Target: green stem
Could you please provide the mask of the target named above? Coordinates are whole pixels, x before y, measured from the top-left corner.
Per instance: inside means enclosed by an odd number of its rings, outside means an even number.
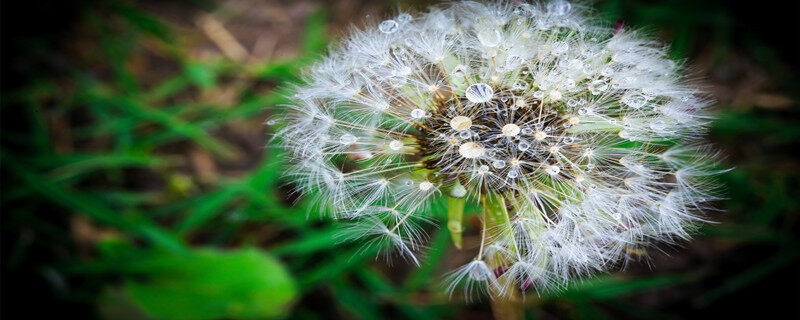
[[[500,278],[500,286],[505,291],[490,290],[492,310],[496,320],[520,320],[524,319],[524,310],[519,291],[515,284],[503,283],[514,279]],[[486,216],[484,226],[487,230],[491,230],[492,236],[502,235],[502,233],[510,231],[510,223],[508,210],[505,199],[502,195],[490,191],[485,194],[485,200],[484,204],[486,212]],[[498,255],[485,260],[490,269],[494,269],[505,266],[508,259],[513,259],[516,257],[505,257]],[[513,252],[517,248],[511,248]]]

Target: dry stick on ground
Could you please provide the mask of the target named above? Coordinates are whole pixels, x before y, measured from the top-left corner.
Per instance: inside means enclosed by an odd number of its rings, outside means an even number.
[[[210,39],[210,40],[214,42],[227,57],[237,62],[245,62],[249,56],[247,49],[227,30],[221,22],[211,15],[206,13],[201,13],[196,19],[196,23]]]

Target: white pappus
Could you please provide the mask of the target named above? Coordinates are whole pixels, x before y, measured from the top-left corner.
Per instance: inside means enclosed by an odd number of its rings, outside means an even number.
[[[303,84],[295,86],[286,122],[277,135],[291,156],[289,175],[300,192],[310,195],[321,210],[351,223],[350,234],[368,238],[367,243],[389,245],[415,263],[426,238],[422,222],[431,222],[431,203],[445,197],[465,198],[483,209],[476,214],[483,223],[480,245],[473,261],[448,275],[450,291],[460,285],[500,293],[515,290],[546,290],[562,287],[573,279],[614,268],[645,254],[647,245],[689,237],[709,202],[717,199],[716,154],[701,143],[710,117],[707,111],[710,101],[681,74],[682,67],[669,59],[665,47],[633,30],[598,27],[584,7],[562,1],[527,4],[510,2],[464,2],[444,4],[417,15],[405,13],[349,34],[304,73]],[[487,218],[487,201],[506,217],[500,221]]]

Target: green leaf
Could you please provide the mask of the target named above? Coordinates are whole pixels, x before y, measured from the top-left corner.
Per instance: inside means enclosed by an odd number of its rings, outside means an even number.
[[[8,166],[15,175],[28,187],[45,198],[61,206],[87,215],[99,222],[105,223],[122,230],[140,235],[155,245],[163,249],[174,252],[185,252],[185,247],[180,238],[162,228],[144,216],[136,213],[129,215],[124,215],[81,193],[70,190],[60,184],[35,173],[11,158],[2,158],[4,165]]]
[[[448,220],[447,227],[450,232],[451,237],[454,244],[458,249],[462,249],[463,216],[466,198],[462,197],[463,198],[448,197]]]
[[[701,276],[696,273],[683,273],[681,274],[672,274],[648,276],[635,278],[613,277],[608,276],[592,278],[575,284],[563,292],[554,292],[547,294],[551,297],[555,297],[559,296],[571,298],[588,299],[612,299],[640,292],[654,290],[665,287],[675,286],[679,284],[695,281]]]
[[[296,283],[281,263],[270,255],[253,249],[230,252],[205,249],[195,251],[187,255],[157,255],[134,264],[133,268],[146,275],[146,281],[129,280],[125,285],[127,293],[148,315],[163,319],[217,319],[221,318],[250,319],[276,318],[285,316],[297,293]]]
[[[185,71],[187,78],[203,89],[208,89],[214,87],[216,83],[215,77],[216,79],[215,71],[209,66],[203,64],[197,63],[187,63],[185,67]]]
[[[324,49],[327,42],[325,35],[325,26],[327,19],[327,13],[323,10],[315,10],[308,18],[305,28],[305,33],[303,37],[303,49],[305,55],[314,54]]]

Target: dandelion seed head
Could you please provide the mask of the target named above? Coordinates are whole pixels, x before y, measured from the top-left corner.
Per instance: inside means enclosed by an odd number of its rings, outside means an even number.
[[[323,211],[352,223],[351,234],[376,238],[367,243],[387,244],[413,263],[426,237],[420,223],[427,222],[434,203],[441,197],[464,198],[480,207],[490,194],[502,198],[509,216],[508,224],[486,227],[477,258],[450,275],[450,291],[459,285],[478,290],[547,290],[563,286],[575,279],[613,268],[644,255],[649,244],[688,238],[710,201],[717,200],[716,154],[701,142],[709,122],[709,100],[682,75],[682,67],[670,60],[665,47],[630,28],[617,30],[596,26],[583,5],[558,0],[538,3],[508,2],[452,2],[420,14],[402,13],[361,30],[354,30],[304,73],[303,84],[295,87],[285,125],[277,134],[293,160],[286,174]],[[504,276],[505,289],[497,283]]]

